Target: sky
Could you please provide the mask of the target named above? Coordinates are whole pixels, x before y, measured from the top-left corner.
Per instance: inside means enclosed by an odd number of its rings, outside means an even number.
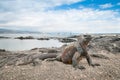
[[[87,33],[120,33],[120,0],[0,0],[0,28],[10,29],[17,30],[28,30],[32,31],[49,32],[68,32]]]

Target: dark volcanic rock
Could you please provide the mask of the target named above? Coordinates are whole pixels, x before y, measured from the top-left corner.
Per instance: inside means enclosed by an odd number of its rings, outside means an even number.
[[[111,40],[109,41],[113,42],[120,41],[120,38],[116,37]]]
[[[22,39],[20,40],[27,39],[34,39],[34,37],[30,36],[24,37],[20,36],[22,37],[17,37],[14,39]]]
[[[120,40],[119,36],[100,36],[98,37],[94,37],[92,41],[91,42],[91,47],[92,45],[93,49],[97,49],[97,51],[102,50],[107,50],[107,51],[115,54],[116,53],[120,53]]]
[[[37,40],[49,40],[49,38],[37,38]]]
[[[68,43],[76,41],[75,39],[67,38],[60,38],[59,41],[64,43]]]
[[[5,52],[7,50],[3,49],[0,49],[0,52]]]
[[[78,38],[80,36],[78,35],[74,35],[69,37],[67,38]]]
[[[0,39],[9,39],[11,37],[8,37],[0,36]]]

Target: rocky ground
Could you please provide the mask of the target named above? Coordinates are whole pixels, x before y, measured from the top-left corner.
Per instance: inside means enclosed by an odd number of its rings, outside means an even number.
[[[75,69],[70,65],[65,64],[61,62],[55,61],[51,61],[41,60],[37,59],[37,56],[48,53],[49,54],[53,53],[58,54],[60,54],[64,49],[66,45],[63,46],[59,48],[52,48],[48,49],[44,48],[36,48],[26,51],[13,52],[4,50],[0,50],[0,80],[120,80],[120,36],[118,35],[106,36],[102,35],[100,36],[93,36],[93,39],[88,47],[88,51],[91,56],[94,63],[99,63],[100,65],[101,66],[92,67],[88,65],[85,59],[81,60],[81,61],[79,64],[79,65],[83,65],[86,69],[85,70]],[[32,58],[36,58],[36,59],[38,63],[35,67],[31,62],[23,65],[16,65],[18,64],[31,61]],[[76,36],[73,37],[76,38]]]

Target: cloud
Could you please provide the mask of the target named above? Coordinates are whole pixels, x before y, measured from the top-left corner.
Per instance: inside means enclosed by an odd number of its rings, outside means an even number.
[[[116,16],[119,15],[118,12],[110,11],[112,10],[103,11],[91,9],[86,9],[88,8],[80,10],[79,9],[61,10],[57,11],[39,12],[25,12],[17,13],[17,15],[15,16],[16,13],[6,13],[5,16],[7,16],[9,21],[5,23],[1,24],[0,25],[1,26],[6,26],[6,27],[10,26],[14,26],[20,28],[32,28],[34,30],[44,31],[47,32],[54,31],[59,31],[80,32],[100,32],[104,31],[108,32],[113,30],[116,29],[118,30],[120,25],[120,17]],[[12,20],[9,20],[10,19]]]
[[[100,8],[104,9],[113,7],[114,6],[110,3],[108,3],[100,5]]]
[[[119,32],[120,28],[120,16],[119,12],[112,10],[103,10],[87,8],[83,7],[84,8],[74,9],[76,8],[72,9],[73,8],[66,10],[50,10],[47,8],[54,8],[54,6],[60,6],[58,5],[69,4],[67,5],[80,1],[84,1],[82,0],[51,0],[51,2],[48,1],[50,0],[37,0],[35,1],[31,0],[32,1],[25,0],[22,2],[23,0],[14,0],[11,2],[7,2],[10,3],[15,3],[14,5],[8,4],[5,2],[4,1],[1,3],[0,4],[4,4],[2,5],[2,9],[8,9],[10,10],[2,11],[0,13],[0,27],[16,29],[27,29],[36,31],[51,32],[73,32],[88,33],[113,32]],[[38,2],[36,4],[36,1]],[[9,1],[11,0],[7,0]]]
[[[17,11],[32,10],[39,11],[43,10],[42,11],[50,8],[54,8],[53,7],[62,5],[67,4],[67,5],[72,4],[77,2],[81,2],[85,0],[4,0],[6,1],[3,0],[1,1],[0,2],[0,7],[1,7],[5,10],[13,11]]]

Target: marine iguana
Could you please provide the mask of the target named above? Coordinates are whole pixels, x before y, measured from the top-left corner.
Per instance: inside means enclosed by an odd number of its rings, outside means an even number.
[[[94,66],[92,67],[97,66],[99,66],[99,64],[93,64],[90,56],[88,53],[86,48],[87,48],[89,42],[91,41],[92,37],[89,35],[85,35],[81,37],[79,37],[78,41],[73,44],[69,45],[64,49],[63,53],[59,55],[55,53],[45,54],[40,55],[33,58],[29,63],[31,63],[32,62],[35,66],[36,64],[36,63],[35,59],[38,58],[41,60],[43,60],[48,59],[46,60],[51,61],[55,60],[60,61],[66,64],[72,64],[72,65],[74,68],[85,69],[85,67],[81,66],[78,65],[79,61],[84,57],[85,57],[89,65],[90,66]],[[22,63],[21,65],[23,65]]]

